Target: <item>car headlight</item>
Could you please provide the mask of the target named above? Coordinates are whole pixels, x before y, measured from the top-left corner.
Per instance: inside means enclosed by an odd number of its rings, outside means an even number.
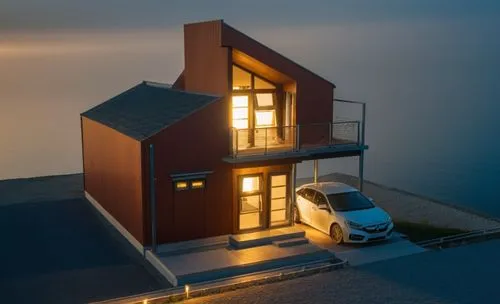
[[[359,229],[363,227],[364,226],[360,224],[352,221],[346,220],[345,223],[350,227],[355,229]]]

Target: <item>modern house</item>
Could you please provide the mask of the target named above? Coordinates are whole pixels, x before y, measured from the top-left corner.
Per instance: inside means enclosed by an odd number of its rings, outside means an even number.
[[[89,200],[112,216],[113,220],[124,228],[137,247],[274,228],[293,225],[292,216],[297,163],[307,160],[359,156],[361,160],[365,149],[363,121],[334,121],[334,84],[240,32],[220,20],[184,25],[184,70],[172,86],[146,81],[81,114],[81,121],[85,194]]]

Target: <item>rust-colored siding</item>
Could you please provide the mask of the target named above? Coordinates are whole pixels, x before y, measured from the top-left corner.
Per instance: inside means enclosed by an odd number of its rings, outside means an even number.
[[[221,20],[190,24],[184,25],[184,48],[185,60],[184,81],[186,91],[209,93],[224,96],[229,92],[230,51],[226,48],[221,46],[221,33],[223,24]]]
[[[154,144],[155,152],[156,200],[158,221],[158,242],[162,243],[192,239],[192,236],[206,237],[232,233],[232,208],[231,165],[224,162],[221,159],[229,154],[229,142],[227,114],[226,104],[224,100],[219,100],[201,109],[157,134],[143,143],[144,155],[144,175],[149,175],[147,150],[150,144]],[[199,172],[201,171],[213,171],[206,177],[206,186],[203,194],[195,194],[191,197],[175,192],[171,174]],[[198,226],[181,229],[185,224],[178,221],[189,221],[189,225]],[[196,201],[191,201],[184,203],[179,199],[196,198]],[[146,205],[149,206],[149,197],[145,196]],[[149,187],[148,181],[145,180],[144,188]],[[196,192],[201,190],[185,190]],[[149,224],[145,227],[150,231]]]
[[[140,242],[144,243],[142,191],[141,156],[141,143],[95,121],[82,117],[82,140],[84,160],[84,174],[85,190],[105,209],[115,218]]]

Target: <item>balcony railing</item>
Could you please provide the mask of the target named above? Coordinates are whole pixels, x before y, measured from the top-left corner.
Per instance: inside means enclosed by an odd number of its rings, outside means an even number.
[[[235,158],[247,156],[276,154],[281,153],[297,152],[340,145],[361,145],[360,125],[360,121],[337,121],[339,122],[313,124],[292,126],[246,129],[231,128],[231,156]]]

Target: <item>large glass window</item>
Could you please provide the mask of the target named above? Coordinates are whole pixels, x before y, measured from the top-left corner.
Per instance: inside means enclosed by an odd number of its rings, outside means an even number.
[[[239,227],[240,230],[256,228],[261,226],[262,197],[261,175],[256,176],[245,176],[240,178],[240,204]]]
[[[232,68],[233,72],[233,90],[246,90],[251,89],[251,77],[252,77],[250,73],[234,65],[233,66]]]
[[[233,119],[232,127],[239,129],[245,129],[249,127],[248,116],[248,107],[249,99],[247,95],[240,96],[232,96],[232,121]]]
[[[256,128],[271,127],[275,126],[275,111],[273,110],[266,110],[262,111],[259,110],[255,111],[256,123]]]

